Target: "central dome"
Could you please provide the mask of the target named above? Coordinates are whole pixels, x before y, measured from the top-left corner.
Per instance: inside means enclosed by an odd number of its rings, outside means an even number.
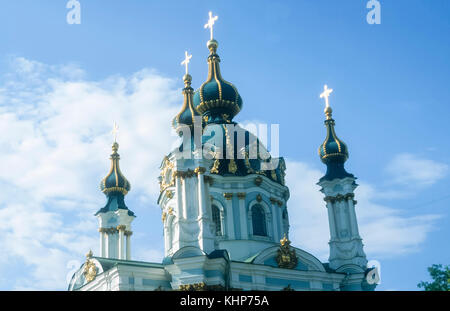
[[[230,121],[234,116],[238,114],[242,107],[242,99],[235,86],[231,83],[224,80],[221,75],[219,66],[220,58],[216,53],[218,45],[217,41],[215,39],[208,41],[207,45],[210,52],[208,59],[209,70],[207,79],[194,94],[194,106],[206,119],[206,123],[217,122]]]

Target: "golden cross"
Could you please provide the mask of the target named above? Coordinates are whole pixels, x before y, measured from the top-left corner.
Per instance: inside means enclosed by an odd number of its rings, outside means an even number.
[[[117,139],[117,135],[119,131],[119,127],[116,122],[114,122],[113,127],[113,129],[111,133],[112,133],[114,137],[114,141],[115,143]]]
[[[181,65],[185,65],[186,70],[186,74],[188,74],[188,65],[190,61],[190,60],[192,57],[192,55],[188,55],[188,53],[189,52],[185,51],[185,58],[181,64]]]
[[[326,107],[329,107],[329,97],[332,92],[333,92],[333,89],[328,89],[327,85],[324,85],[324,92],[320,94],[320,98],[325,98]]]
[[[209,18],[208,23],[204,25],[204,28],[210,28],[210,35],[212,41],[213,39],[213,26],[215,22],[216,21],[218,20],[218,16],[212,16],[212,12],[210,10],[209,14]]]

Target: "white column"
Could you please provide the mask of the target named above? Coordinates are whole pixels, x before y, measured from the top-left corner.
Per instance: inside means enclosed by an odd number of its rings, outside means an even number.
[[[283,205],[276,207],[277,222],[278,234],[278,240],[281,240],[283,237],[284,233],[282,215],[282,211]],[[286,232],[287,237],[288,236],[288,232]]]
[[[339,226],[339,231],[337,232],[340,237],[340,232],[338,232],[344,229],[344,228],[348,228],[347,219],[346,221],[345,212],[345,208],[347,208],[347,207],[344,200],[338,200],[340,201],[336,201],[336,208],[339,214],[339,221],[340,219]]]
[[[105,242],[104,240],[105,244],[105,256],[106,258],[110,258],[110,250],[109,239],[109,235],[106,231],[104,234],[105,234]]]
[[[182,207],[183,203],[182,192],[181,178],[178,172],[178,174],[174,175],[176,176],[175,183],[175,190],[177,199],[177,203],[175,207],[175,211],[176,217],[178,217],[180,220],[182,217]]]
[[[337,237],[336,234],[336,228],[334,211],[333,204],[329,201],[327,201],[326,207],[327,207],[329,223],[331,240],[333,240]]]
[[[224,194],[226,201],[226,205],[227,225],[227,234],[229,239],[235,239],[234,224],[233,214],[233,210],[232,201],[233,193],[226,193]]]
[[[126,260],[131,260],[131,239],[130,237],[132,233],[131,232],[127,232],[126,239]]]
[[[272,215],[273,234],[273,237],[275,242],[278,242],[279,238],[278,227],[277,222],[276,207],[274,203],[271,203]]]
[[[187,219],[187,194],[186,192],[187,188],[186,186],[187,182],[186,178],[184,178],[181,180],[182,190],[182,201],[181,208],[183,217],[181,218],[186,219]]]
[[[353,203],[353,198],[349,197],[347,203],[348,201],[349,214],[351,227],[352,229],[352,236],[358,236],[359,238],[359,232],[358,228],[356,215],[355,211],[355,207]]]
[[[238,193],[239,203],[240,218],[241,234],[241,239],[247,240],[248,238],[248,234],[247,217],[245,203],[245,198],[246,194],[244,193],[240,193],[239,195]]]
[[[204,171],[200,167],[197,171],[198,181],[198,188],[199,204],[199,208],[198,215],[199,213],[199,218],[207,218],[206,204],[205,191],[204,174],[203,176]]]
[[[124,252],[125,251],[124,244],[124,232],[125,226],[121,226],[123,225],[119,226],[118,227],[119,232],[118,235],[118,240],[119,238],[118,245],[118,259],[125,259]]]
[[[101,228],[99,229],[100,239],[100,257],[105,257],[105,236],[104,238],[105,233],[103,232],[103,228]]]

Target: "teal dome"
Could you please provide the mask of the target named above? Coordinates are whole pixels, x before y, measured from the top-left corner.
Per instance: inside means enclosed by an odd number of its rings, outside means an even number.
[[[237,115],[241,109],[243,104],[242,99],[238,92],[236,87],[231,83],[224,80],[221,75],[219,66],[220,58],[216,53],[218,45],[216,40],[207,41],[210,52],[208,59],[209,70],[207,79],[194,94],[194,106],[205,118],[207,123],[216,122],[231,121],[235,115]]]
[[[115,142],[112,147],[113,152],[110,157],[111,161],[111,167],[109,172],[106,177],[103,178],[100,184],[101,191],[107,195],[111,193],[120,193],[126,195],[130,189],[130,184],[120,170],[119,165],[120,156],[117,152],[119,147],[119,143]]]
[[[180,136],[182,136],[182,126],[188,126],[192,130],[195,122],[195,118],[198,117],[201,125],[201,115],[193,105],[193,90],[191,86],[192,77],[187,73],[183,78],[185,84],[185,88],[183,89],[184,101],[181,111],[177,115],[173,120],[172,124],[173,128],[177,131]]]
[[[337,137],[334,128],[334,124],[335,124],[333,119],[325,120],[325,125],[327,128],[327,136],[325,140],[319,148],[319,155],[323,163],[327,164],[330,163],[345,163],[349,156],[347,147],[345,143]]]
[[[102,180],[100,184],[101,191],[107,196],[107,201],[106,205],[102,208],[95,214],[96,216],[101,213],[105,213],[120,210],[118,209],[127,210],[128,216],[136,216],[126,205],[124,199],[125,195],[129,192],[130,188],[130,184],[124,176],[120,170],[119,165],[120,156],[117,152],[119,147],[119,143],[115,142],[112,146],[113,153],[111,155],[111,167],[109,173]]]
[[[285,181],[285,162],[283,158],[272,158],[270,154],[266,148],[255,135],[234,122],[231,124],[226,124],[210,123],[205,126],[202,137],[202,150],[209,153],[214,159],[213,165],[210,169],[210,173],[225,176],[244,176],[252,174],[263,175],[277,183],[284,185]],[[235,129],[230,132],[228,126]]]
[[[325,121],[325,125],[327,129],[327,135],[325,140],[320,146],[318,151],[320,158],[323,163],[327,165],[327,171],[325,176],[320,179],[332,180],[336,178],[355,177],[344,169],[344,164],[347,160],[349,156],[347,145],[341,140],[337,136],[334,129],[335,123],[331,116],[332,114],[332,110],[329,106],[324,110],[327,117]]]

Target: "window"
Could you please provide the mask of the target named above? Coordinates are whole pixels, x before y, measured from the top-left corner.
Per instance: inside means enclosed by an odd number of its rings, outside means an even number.
[[[253,235],[258,236],[267,236],[266,223],[266,219],[264,211],[261,205],[257,204],[252,207],[252,219],[253,231]]]
[[[222,228],[221,221],[220,210],[216,205],[212,205],[212,218],[215,225],[215,235],[217,236],[221,236],[222,234]]]

